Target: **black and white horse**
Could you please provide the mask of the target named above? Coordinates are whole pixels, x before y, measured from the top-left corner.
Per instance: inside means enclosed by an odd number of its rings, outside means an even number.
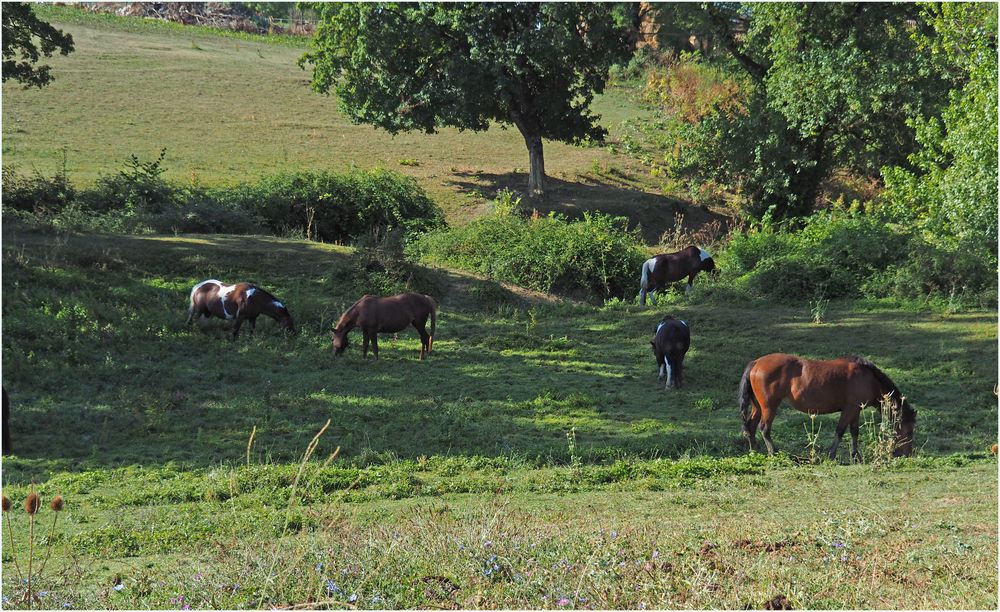
[[[678,389],[682,386],[684,357],[690,345],[690,333],[688,323],[667,314],[658,324],[653,339],[650,343],[655,357],[660,381],[666,380],[665,390],[672,386]]]
[[[690,246],[678,252],[658,255],[651,258],[644,262],[641,273],[640,304],[645,306],[646,296],[648,292],[654,305],[656,304],[655,291],[665,289],[672,283],[687,277],[688,281],[685,291],[690,292],[695,277],[700,271],[711,272],[716,272],[715,263],[711,255],[700,247]]]

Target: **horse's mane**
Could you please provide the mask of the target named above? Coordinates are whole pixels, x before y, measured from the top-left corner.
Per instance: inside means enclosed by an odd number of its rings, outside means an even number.
[[[884,389],[885,393],[890,394],[893,404],[896,409],[902,409],[905,414],[910,411],[908,404],[904,403],[901,393],[895,383],[873,363],[869,360],[859,356],[849,356],[844,359],[861,366],[869,369]]]

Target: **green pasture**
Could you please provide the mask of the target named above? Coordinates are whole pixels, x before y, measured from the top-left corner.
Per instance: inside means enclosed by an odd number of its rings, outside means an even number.
[[[650,309],[622,303],[593,306],[558,300],[447,270],[431,271],[441,309],[432,357],[420,363],[416,333],[383,338],[380,362],[361,360],[358,341],[338,360],[329,351],[329,328],[356,296],[338,283],[353,257],[347,248],[274,238],[214,236],[51,235],[6,226],[3,238],[3,382],[13,400],[14,455],[3,460],[4,492],[19,504],[33,482],[47,499],[60,492],[67,500],[46,585],[50,606],[172,607],[181,594],[191,606],[251,607],[304,603],[348,608],[364,597],[364,607],[742,607],[783,595],[796,607],[993,607],[996,600],[996,465],[987,450],[996,438],[996,318],[992,312],[945,314],[893,309],[870,303],[833,303],[823,324],[813,324],[807,307],[723,299],[707,280],[687,299],[677,290]],[[747,456],[734,391],[747,360],[779,349],[818,358],[853,353],[869,356],[890,375],[918,408],[917,457],[886,471],[869,465],[810,465],[809,427],[819,428],[820,453],[830,443],[835,417],[809,418],[787,409],[777,418],[774,437],[783,457]],[[286,338],[267,320],[235,343],[226,339],[227,324],[214,320],[193,329],[183,324],[190,286],[207,277],[258,282],[288,304],[302,333]],[[689,320],[693,332],[683,390],[667,392],[657,381],[648,341],[659,317],[666,311]],[[328,419],[332,422],[300,475],[298,466],[308,443]],[[17,593],[9,556],[5,546],[4,593]],[[15,513],[15,531],[23,538],[24,514]]]

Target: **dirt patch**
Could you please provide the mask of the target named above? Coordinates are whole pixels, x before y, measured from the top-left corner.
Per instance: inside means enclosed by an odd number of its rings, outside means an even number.
[[[793,609],[788,599],[782,594],[778,594],[763,604],[762,608],[765,610],[789,610]]]

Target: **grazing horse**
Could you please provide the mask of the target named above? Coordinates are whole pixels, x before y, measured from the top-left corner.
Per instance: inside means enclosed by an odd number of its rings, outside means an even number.
[[[4,387],[2,390],[2,455],[8,455],[12,453],[12,448],[9,423],[10,415],[10,403],[9,398]]]
[[[769,454],[775,453],[770,433],[779,404],[786,399],[795,409],[810,414],[841,413],[834,442],[829,452],[830,459],[835,459],[839,443],[846,429],[850,425],[852,440],[852,459],[861,460],[858,445],[860,412],[864,406],[881,407],[883,397],[888,396],[894,415],[883,415],[884,419],[894,417],[896,441],[894,456],[912,455],[912,444],[917,412],[909,404],[889,377],[868,360],[858,357],[848,357],[832,360],[809,360],[790,355],[777,353],[764,356],[748,363],[739,386],[738,397],[742,414],[744,434],[748,437],[751,450],[757,450],[756,431],[759,423]]]
[[[655,291],[665,289],[672,283],[687,277],[688,281],[685,291],[690,292],[695,277],[700,271],[711,272],[716,272],[715,262],[709,253],[697,246],[690,246],[678,252],[658,255],[651,258],[644,262],[641,273],[640,304],[645,306],[647,291],[654,305],[656,304]]]
[[[252,332],[255,328],[257,317],[263,314],[277,320],[279,328],[295,333],[293,321],[287,308],[271,294],[250,283],[239,283],[232,285],[225,285],[220,281],[212,279],[197,284],[191,291],[187,322],[189,326],[195,318],[202,316],[209,319],[213,316],[222,319],[235,321],[231,338],[235,340],[244,321],[248,321]]]
[[[332,345],[335,355],[340,356],[348,346],[348,334],[354,327],[361,327],[363,334],[363,356],[367,360],[369,342],[371,342],[375,359],[378,359],[378,333],[383,332],[393,333],[401,331],[410,325],[414,326],[420,335],[421,341],[420,360],[431,353],[434,333],[436,329],[436,302],[429,296],[416,293],[406,293],[387,297],[377,297],[366,295],[361,298],[342,315],[332,334]],[[425,328],[428,317],[431,321],[431,330],[429,335]]]
[[[660,381],[666,380],[665,389],[672,387],[679,389],[682,383],[683,360],[690,344],[690,334],[687,322],[667,315],[658,323],[653,340],[650,343],[656,359]]]

